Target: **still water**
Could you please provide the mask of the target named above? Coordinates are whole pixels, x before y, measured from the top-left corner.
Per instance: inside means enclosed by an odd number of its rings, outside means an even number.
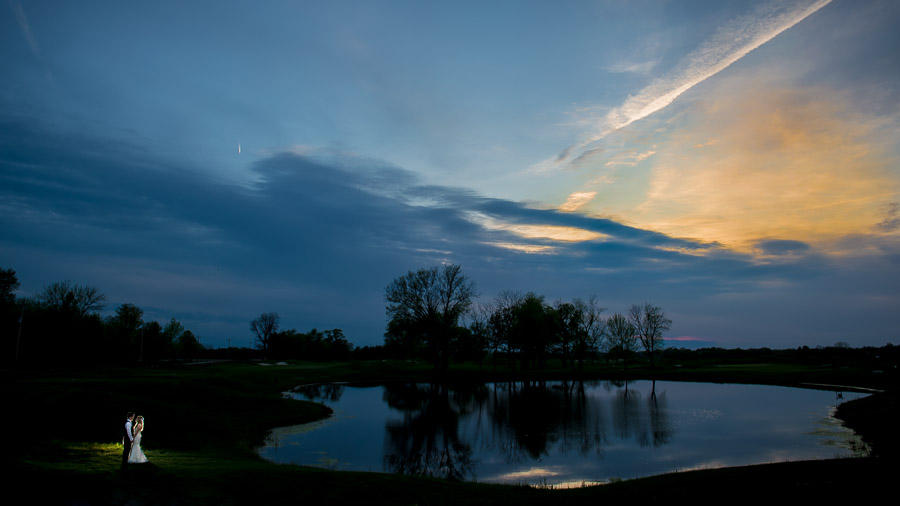
[[[566,486],[653,475],[674,471],[792,460],[823,459],[866,453],[860,440],[830,415],[835,405],[864,395],[768,386],[669,382],[558,381],[554,382],[517,382],[468,385],[422,384],[393,384],[363,387],[332,384],[305,386],[291,394],[296,398],[322,402],[334,409],[334,416],[320,422],[276,429],[259,454],[270,461],[338,469],[425,475],[472,481]]]

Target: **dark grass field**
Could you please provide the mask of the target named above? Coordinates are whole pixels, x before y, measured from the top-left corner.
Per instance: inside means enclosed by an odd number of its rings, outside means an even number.
[[[428,365],[388,362],[325,363],[306,363],[264,367],[254,363],[231,363],[211,365],[171,365],[147,368],[3,372],[2,394],[8,405],[2,418],[4,449],[2,458],[8,494],[27,498],[26,502],[68,504],[394,504],[593,504],[606,500],[642,500],[681,498],[699,501],[796,499],[835,502],[892,494],[896,462],[896,391],[844,404],[839,414],[874,447],[878,457],[774,464],[678,473],[569,490],[467,483],[375,473],[340,472],[269,463],[257,457],[252,448],[263,442],[269,429],[317,419],[328,415],[328,409],[318,404],[286,399],[280,393],[300,384],[331,381],[432,380]],[[799,385],[819,383],[888,388],[892,380],[868,371],[765,364],[743,364],[725,368],[702,365],[663,368],[652,371],[657,379]],[[116,440],[129,408],[148,417],[143,444],[152,463],[119,471],[122,447]],[[454,380],[548,379],[572,374],[565,370],[534,373],[482,370],[471,364],[451,371]],[[628,372],[598,369],[585,372],[592,377],[647,378],[650,371],[634,369]]]

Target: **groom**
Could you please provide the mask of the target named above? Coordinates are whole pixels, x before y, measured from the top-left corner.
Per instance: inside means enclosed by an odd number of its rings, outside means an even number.
[[[133,440],[132,429],[132,423],[135,415],[134,412],[127,412],[127,420],[124,426],[125,434],[123,441],[123,449],[121,469],[125,471]]]

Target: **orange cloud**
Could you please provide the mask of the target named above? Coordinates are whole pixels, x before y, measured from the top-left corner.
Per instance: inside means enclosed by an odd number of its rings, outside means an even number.
[[[559,208],[560,211],[568,212],[572,212],[577,210],[585,205],[595,197],[597,192],[575,192],[570,194],[565,203],[562,204]]]
[[[890,167],[896,163],[879,144],[873,134],[880,125],[874,120],[855,113],[849,106],[827,91],[774,90],[748,91],[745,85],[741,91],[717,100],[701,102],[681,119],[682,125],[674,130],[668,142],[660,146],[655,158],[645,201],[624,215],[640,226],[678,236],[719,242],[746,251],[760,238],[782,238],[816,243],[851,234],[867,233],[884,218],[884,204],[898,200],[898,179]]]

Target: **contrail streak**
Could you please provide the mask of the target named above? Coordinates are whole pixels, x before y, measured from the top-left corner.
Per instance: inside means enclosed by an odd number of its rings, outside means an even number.
[[[559,165],[579,157],[589,145],[630,124],[663,109],[688,90],[736,62],[752,51],[798,23],[831,2],[831,0],[801,0],[793,2],[770,2],[757,9],[754,13],[736,18],[718,29],[715,35],[685,57],[670,72],[655,80],[636,95],[630,97],[620,106],[610,111],[600,122],[595,133],[583,141],[565,149],[553,165]]]
[[[39,47],[33,34],[22,4],[20,0],[8,0],[8,4],[13,12],[16,19],[30,48],[35,56],[39,56],[40,52]]]

